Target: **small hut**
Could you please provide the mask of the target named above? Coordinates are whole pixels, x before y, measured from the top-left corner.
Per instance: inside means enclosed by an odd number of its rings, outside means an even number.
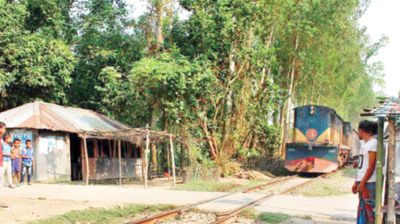
[[[366,111],[360,115],[365,116],[373,116],[378,118],[378,143],[376,167],[376,194],[375,217],[375,223],[382,223],[383,218],[382,205],[385,200],[381,199],[384,191],[388,207],[387,211],[387,215],[385,223],[395,223],[395,194],[396,160],[398,152],[398,148],[397,144],[398,140],[398,131],[396,124],[400,117],[400,99],[393,97],[381,99],[378,107],[372,110],[364,110]],[[388,135],[387,142],[387,148],[386,153],[387,163],[385,163],[384,136],[384,125],[386,121],[388,122],[387,131]],[[386,182],[383,181],[383,172],[384,174],[383,163],[385,165],[386,173]]]
[[[395,179],[396,183],[399,182],[400,182],[400,120],[399,120],[396,125],[396,162],[395,169],[396,167],[395,174]],[[387,129],[385,132],[385,137],[384,144],[385,142],[385,147],[386,149],[389,143],[389,132]]]
[[[34,180],[46,182],[57,181],[75,181],[86,180],[86,184],[91,180],[98,180],[119,179],[120,184],[122,178],[129,178],[138,179],[147,177],[147,150],[143,150],[145,142],[148,149],[149,141],[159,141],[166,138],[172,143],[172,137],[169,133],[151,131],[147,129],[133,129],[128,126],[99,113],[89,110],[41,102],[32,102],[0,113],[0,121],[5,122],[9,133],[15,138],[21,139],[24,145],[26,139],[31,139],[34,147]]]

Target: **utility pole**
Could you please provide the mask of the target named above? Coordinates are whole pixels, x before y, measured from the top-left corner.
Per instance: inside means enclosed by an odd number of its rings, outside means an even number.
[[[395,202],[395,191],[394,187],[395,183],[395,162],[396,154],[395,156],[396,142],[396,121],[395,117],[391,116],[389,116],[389,127],[388,125],[389,132],[388,153],[388,179],[389,183],[388,202],[388,212],[387,223],[390,224],[394,224],[396,223]]]
[[[384,117],[379,117],[378,120],[378,147],[377,152],[376,173],[376,193],[375,198],[376,196],[375,215],[375,224],[382,224],[382,204],[383,174],[382,165],[384,160],[383,157],[384,145],[383,141],[384,135],[383,137],[384,127]]]

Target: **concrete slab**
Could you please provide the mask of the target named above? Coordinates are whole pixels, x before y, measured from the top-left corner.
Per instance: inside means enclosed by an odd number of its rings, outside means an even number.
[[[347,194],[348,195],[321,197],[306,197],[299,195],[276,195],[264,201],[258,206],[254,208],[260,212],[265,212],[282,213],[295,216],[304,216],[311,217],[318,220],[323,220],[330,221],[334,220],[338,221],[354,223],[356,219],[356,216],[358,201],[357,195]]]
[[[248,203],[261,198],[265,196],[265,194],[255,193],[237,193],[221,199],[220,199],[204,204],[197,206],[198,209],[206,211],[217,212],[226,212],[234,210]]]

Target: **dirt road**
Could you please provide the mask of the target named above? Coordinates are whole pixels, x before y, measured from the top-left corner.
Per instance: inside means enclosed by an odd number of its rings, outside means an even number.
[[[31,186],[23,186],[13,189],[4,189],[3,192],[4,197],[0,197],[0,202],[6,204],[10,207],[5,209],[0,208],[0,223],[24,223],[28,221],[49,217],[65,213],[72,210],[80,210],[92,207],[112,207],[127,204],[162,204],[181,205],[193,203],[223,195],[227,193],[178,191],[172,190],[167,187],[150,187],[146,189],[141,186],[132,185],[128,186],[86,186],[63,184],[36,184]],[[299,195],[281,195],[272,197],[255,208],[260,212],[277,212],[297,216],[307,216],[319,221],[305,220],[305,223],[354,223],[356,212],[357,200],[356,196],[348,194],[343,195],[316,197],[307,197]],[[260,193],[250,193],[235,200],[221,200],[218,204],[219,207],[227,207],[235,205],[240,201],[245,201],[249,198],[258,197]],[[344,183],[341,179],[340,183]],[[207,210],[212,209],[203,208]]]

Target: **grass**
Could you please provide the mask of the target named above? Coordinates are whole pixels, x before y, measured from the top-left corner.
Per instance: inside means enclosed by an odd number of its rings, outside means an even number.
[[[305,186],[304,188],[299,189],[296,193],[302,194],[303,196],[312,197],[336,196],[340,195],[349,194],[351,189],[352,184],[354,181],[355,173],[354,169],[348,167],[343,169],[336,171],[336,173],[332,174],[326,178],[322,178],[319,180],[317,180],[310,184]]]
[[[196,181],[192,181],[179,185],[174,189],[176,190],[195,191],[222,192],[230,192],[237,191],[258,185],[265,182],[266,181],[262,181],[250,180],[243,184],[241,184],[230,182],[216,182],[202,181],[198,180]]]
[[[125,206],[120,206],[113,208],[109,209],[101,208],[92,208],[80,211],[73,211],[60,215],[51,218],[34,221],[28,223],[33,224],[77,224],[75,223],[84,224],[115,224],[124,223],[127,219],[131,219],[141,213],[146,212],[152,212],[161,211],[173,208],[172,206],[164,205],[151,206],[141,205],[127,205]]]
[[[258,221],[264,223],[273,224],[277,224],[285,221],[291,218],[291,216],[285,214],[279,213],[262,213],[258,215],[257,220]]]
[[[224,183],[220,182],[197,181],[192,181],[179,185],[174,189],[178,190],[195,191],[200,191],[219,192],[224,192],[229,191],[239,186],[241,186],[237,184],[228,182]]]
[[[253,220],[257,223],[270,224],[278,224],[286,221],[293,218],[297,218],[299,220],[312,220],[310,216],[301,217],[293,216],[281,213],[272,213],[266,212],[260,213],[253,209],[246,209],[239,214],[240,217],[248,219]]]

